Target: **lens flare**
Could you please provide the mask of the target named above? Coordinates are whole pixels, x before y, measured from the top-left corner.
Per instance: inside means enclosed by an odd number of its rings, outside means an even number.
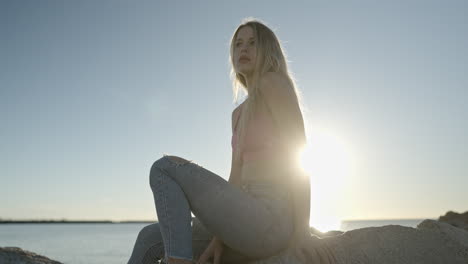
[[[301,152],[300,159],[300,163],[303,169],[311,178],[311,212],[310,225],[323,232],[331,230],[339,230],[341,225],[339,207],[345,197],[342,195],[345,181],[346,182],[350,174],[351,166],[351,156],[349,153],[349,148],[342,139],[325,130],[317,130],[308,137],[308,144]]]

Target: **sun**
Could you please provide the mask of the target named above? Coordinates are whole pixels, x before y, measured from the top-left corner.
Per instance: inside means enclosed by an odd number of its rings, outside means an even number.
[[[317,129],[308,136],[308,145],[305,147],[300,156],[300,162],[303,169],[310,175],[311,187],[311,210],[310,225],[323,232],[334,230],[339,230],[341,223],[339,213],[340,202],[343,203],[343,186],[350,174],[351,166],[349,147],[341,138],[326,130],[322,129]]]

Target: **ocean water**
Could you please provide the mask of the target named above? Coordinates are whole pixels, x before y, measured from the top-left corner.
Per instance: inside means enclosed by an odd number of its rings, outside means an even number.
[[[127,263],[132,251],[135,241],[140,230],[150,223],[133,223],[71,224],[0,224],[0,247],[14,246],[46,256],[50,258],[64,263],[77,264],[118,264]],[[376,226],[381,226],[393,224],[412,227],[416,227],[423,219],[413,219],[403,220],[343,221],[341,225],[341,231],[347,231],[362,228]]]
[[[58,223],[56,224],[4,224],[0,225],[0,247],[13,246],[37,253],[58,261],[65,263],[78,264],[100,264],[104,263],[108,264],[127,263],[132,251],[135,241],[140,230],[148,224],[136,223],[113,223],[92,224],[88,223],[80,224],[70,224]]]

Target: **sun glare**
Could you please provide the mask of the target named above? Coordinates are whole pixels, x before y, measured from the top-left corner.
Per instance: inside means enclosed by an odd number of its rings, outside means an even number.
[[[343,186],[350,174],[350,159],[349,148],[342,139],[325,130],[315,130],[308,138],[308,144],[304,149],[300,158],[302,168],[310,175],[311,181],[311,212],[310,225],[323,232],[340,229],[341,222],[338,213],[340,205],[340,200],[345,199],[342,195]]]

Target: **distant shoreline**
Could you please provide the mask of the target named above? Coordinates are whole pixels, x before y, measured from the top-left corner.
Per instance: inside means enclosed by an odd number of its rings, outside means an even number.
[[[68,224],[110,224],[131,223],[154,223],[158,221],[154,221],[144,220],[122,221],[100,220],[0,220],[0,224],[55,224],[59,223]]]

